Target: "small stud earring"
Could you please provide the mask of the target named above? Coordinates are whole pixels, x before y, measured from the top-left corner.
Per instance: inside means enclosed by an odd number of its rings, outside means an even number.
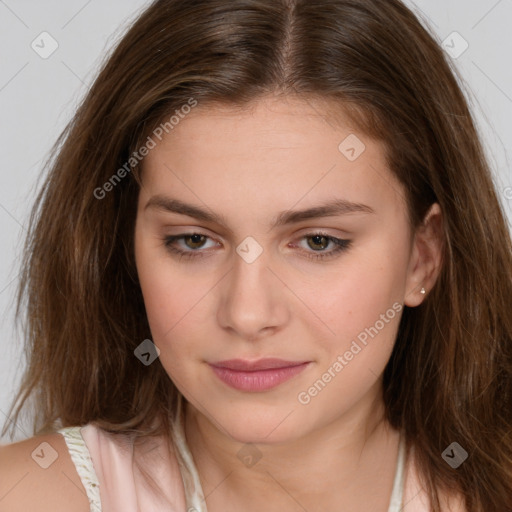
[[[425,288],[422,287],[420,291],[421,294],[425,294],[426,292]]]

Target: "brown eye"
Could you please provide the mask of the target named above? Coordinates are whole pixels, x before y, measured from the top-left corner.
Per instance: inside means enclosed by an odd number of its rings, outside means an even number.
[[[307,258],[326,261],[329,258],[334,258],[342,252],[348,250],[352,243],[352,241],[337,238],[321,232],[319,233],[308,233],[301,237],[301,240],[306,240],[307,248],[303,247],[304,256]]]
[[[208,251],[204,249],[205,245],[209,240],[213,242],[213,241],[209,236],[199,233],[183,233],[183,234],[172,236],[167,236],[163,238],[164,245],[168,251],[178,256],[180,260],[183,258],[188,259],[204,257]]]
[[[191,249],[197,249],[201,248],[204,244],[207,237],[203,235],[197,234],[190,234],[192,235],[187,235],[183,237],[183,240],[186,245]],[[190,239],[191,243],[189,244],[188,242]]]
[[[313,235],[315,236],[311,236],[305,237],[309,240],[313,241],[312,245],[308,240],[308,246],[313,249],[316,250],[322,250],[326,248],[329,244],[330,240],[328,237],[321,235]]]

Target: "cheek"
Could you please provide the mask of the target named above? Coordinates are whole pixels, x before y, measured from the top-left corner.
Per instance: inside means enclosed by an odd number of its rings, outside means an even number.
[[[194,306],[200,298],[197,288],[193,288],[187,280],[172,273],[156,264],[150,265],[146,268],[142,268],[142,261],[139,277],[148,319],[156,344],[164,344],[167,340],[171,339],[180,326],[194,316]]]
[[[178,384],[181,380],[183,365],[178,362],[190,360],[194,357],[194,348],[192,343],[184,341],[193,339],[190,329],[194,328],[188,323],[193,316],[194,311],[190,305],[196,302],[187,297],[186,290],[180,288],[180,283],[172,280],[168,281],[166,272],[159,272],[157,265],[153,265],[141,270],[139,278],[143,294],[146,311],[151,332],[151,339],[160,351],[159,359],[167,373]]]
[[[340,267],[339,275],[330,275],[325,284],[303,291],[313,311],[317,312],[327,327],[337,335],[343,334],[356,335],[357,331],[374,324],[379,318],[384,313],[403,297],[403,292],[405,281],[404,262],[399,253],[391,251],[387,253],[381,250],[378,258],[355,255],[345,267]]]
[[[403,292],[405,284],[407,257],[407,247],[396,240],[383,237],[366,245],[364,253],[352,253],[339,268],[339,272],[315,287],[309,286],[299,292],[308,297],[307,303],[316,315],[308,318],[319,318],[321,322],[315,320],[315,327],[321,327],[323,335],[317,338],[322,367],[328,368],[336,361],[338,356],[346,354],[345,358],[347,366],[337,380],[340,384],[357,377],[357,372],[370,369],[378,375],[385,365],[393,348],[403,308]],[[311,329],[309,337],[313,339],[315,332]]]
[[[156,345],[168,331],[169,332],[183,315],[186,301],[177,299],[180,295],[183,300],[183,286],[180,294],[176,291],[181,285],[174,275],[173,268],[169,259],[165,257],[165,251],[160,247],[156,247],[158,242],[150,239],[148,235],[136,233],[135,242],[135,252],[138,277],[144,300],[147,316]]]
[[[308,407],[311,412],[329,410],[329,419],[334,419],[340,410],[347,410],[358,403],[379,378],[389,359],[395,342],[403,307],[399,299],[400,265],[395,259],[379,258],[379,265],[372,265],[370,261],[359,258],[357,264],[352,265],[346,276],[337,281],[331,280],[331,292],[327,294],[317,293],[310,299],[317,313],[329,328],[324,330],[327,334],[317,339],[316,348],[317,363],[315,374],[302,386],[297,397],[299,403]],[[314,340],[312,331],[309,337]]]
[[[194,347],[190,340],[195,339],[194,332],[206,328],[202,325],[211,315],[204,309],[208,303],[208,293],[212,291],[215,284],[210,275],[206,280],[203,273],[202,278],[190,268],[189,271],[186,265],[178,266],[162,247],[155,247],[158,242],[142,237],[136,241],[135,249],[138,275],[153,342],[161,351],[160,358],[167,369],[178,353],[181,358],[194,354]]]

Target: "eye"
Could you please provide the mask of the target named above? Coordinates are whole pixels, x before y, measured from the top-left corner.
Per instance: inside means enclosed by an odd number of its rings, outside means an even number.
[[[351,246],[351,241],[337,238],[321,232],[309,233],[302,236],[301,240],[307,240],[307,246],[313,250],[313,253],[306,251],[305,257],[316,259],[325,259],[333,257],[346,250]],[[329,252],[324,250],[331,244],[332,249]]]
[[[168,236],[164,238],[164,244],[169,251],[179,255],[181,260],[182,257],[187,258],[201,257],[204,255],[198,250],[203,248],[205,241],[211,237],[200,233],[187,233],[173,236]],[[176,247],[176,242],[182,240],[185,245],[184,249]],[[192,249],[190,251],[185,249]]]
[[[300,240],[307,240],[307,246],[313,251],[303,250],[304,257],[314,259],[325,259],[334,257],[340,253],[347,250],[351,245],[351,241],[337,238],[321,232],[309,233],[301,237]],[[165,247],[172,253],[178,255],[180,260],[183,258],[188,259],[204,257],[207,251],[203,250],[207,240],[211,240],[210,236],[200,233],[185,233],[177,235],[168,236],[163,239]],[[331,245],[331,250],[327,251],[325,249]],[[181,247],[177,242],[183,242]]]

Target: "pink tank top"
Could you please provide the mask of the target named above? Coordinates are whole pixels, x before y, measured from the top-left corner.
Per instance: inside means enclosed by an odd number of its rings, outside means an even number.
[[[137,457],[150,472],[151,477],[147,479],[133,462],[134,446],[131,437],[127,435],[111,434],[101,429],[93,423],[80,427],[66,427],[57,431],[64,436],[69,452],[86,491],[89,500],[91,512],[165,512],[207,512],[206,505],[198,474],[186,442],[182,421],[178,421],[174,428],[175,448],[173,453],[162,440],[154,439],[142,448],[138,448]],[[428,508],[414,471],[405,482],[405,444],[402,436],[400,442],[398,460],[389,508],[387,512],[428,512]],[[159,492],[151,486],[151,479],[157,485]]]

